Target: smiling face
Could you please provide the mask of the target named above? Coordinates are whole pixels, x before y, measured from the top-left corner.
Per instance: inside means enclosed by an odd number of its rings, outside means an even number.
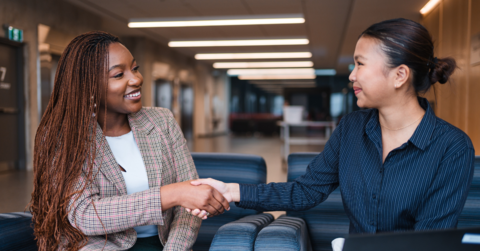
[[[354,54],[355,63],[355,67],[348,78],[353,82],[353,88],[358,99],[356,104],[360,107],[365,108],[378,108],[390,103],[395,92],[395,71],[389,68],[387,62],[387,58],[385,54],[382,50],[380,42],[378,40],[368,37],[361,37],[357,42]]]
[[[137,112],[142,108],[141,99],[141,87],[143,83],[143,78],[138,70],[139,66],[137,65],[135,60],[130,52],[126,47],[119,43],[112,43],[109,47],[109,56],[108,81],[106,97],[106,102],[102,99],[101,103],[101,107],[106,103],[107,105],[107,114],[128,114]]]

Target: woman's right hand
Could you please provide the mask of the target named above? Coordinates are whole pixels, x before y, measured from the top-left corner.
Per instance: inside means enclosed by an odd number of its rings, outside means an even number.
[[[191,186],[190,181],[183,182],[162,186],[160,191],[161,191],[162,210],[164,211],[175,206],[181,206],[185,208],[198,208],[209,213],[209,216],[212,217],[223,213],[225,209],[229,210],[230,208],[229,203],[219,191],[208,185]]]
[[[226,198],[228,202],[239,202],[240,200],[239,184],[235,183],[226,183],[210,178],[205,179],[200,179],[191,181],[190,183],[195,186],[208,185],[214,188],[219,192]],[[187,207],[185,209],[193,215],[206,220],[206,211],[199,208],[191,208]]]

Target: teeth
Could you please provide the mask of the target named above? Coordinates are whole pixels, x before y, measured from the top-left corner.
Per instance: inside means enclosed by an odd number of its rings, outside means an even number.
[[[140,92],[136,92],[136,93],[126,95],[126,97],[136,97],[140,95]]]

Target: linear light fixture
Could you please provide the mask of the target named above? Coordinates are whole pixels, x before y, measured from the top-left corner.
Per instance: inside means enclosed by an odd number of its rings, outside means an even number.
[[[213,67],[219,69],[245,68],[266,68],[287,67],[285,68],[294,67],[311,67],[313,66],[313,62],[309,61],[280,61],[276,62],[217,62],[213,64]]]
[[[194,59],[201,60],[216,60],[249,59],[255,59],[288,58],[311,58],[313,53],[307,52],[269,52],[267,53],[222,53],[200,54],[196,54]]]
[[[303,74],[299,75],[241,75],[237,77],[241,80],[264,80],[283,79],[315,79],[316,77],[316,75],[312,74],[306,74],[308,75]]]
[[[261,15],[239,16],[221,16],[199,17],[164,18],[144,18],[130,19],[127,27],[134,28],[170,27],[187,27],[210,26],[224,26],[247,25],[260,25],[283,24],[298,24],[306,22],[302,14],[287,14],[285,15]]]
[[[315,69],[311,68],[282,68],[280,69],[231,69],[227,71],[227,74],[231,76],[246,75],[290,75],[288,74],[295,75],[301,75],[299,74],[308,75],[315,75]]]
[[[230,46],[256,46],[279,45],[304,45],[309,43],[309,39],[302,38],[300,39],[261,39],[253,40],[255,39],[239,40],[220,40],[184,41],[170,41],[168,44],[169,47],[207,47]]]
[[[324,69],[302,68],[280,68],[276,69],[231,69],[227,71],[227,74],[231,76],[236,76],[257,75],[306,75],[331,76],[336,74],[336,71],[333,69]]]
[[[428,14],[429,12],[439,4],[441,0],[430,0],[420,11],[421,14],[424,15]]]

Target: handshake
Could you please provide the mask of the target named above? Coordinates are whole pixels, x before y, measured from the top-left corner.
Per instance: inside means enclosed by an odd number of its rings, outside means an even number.
[[[186,211],[193,215],[205,220],[207,217],[211,217],[222,214],[226,210],[230,210],[229,202],[236,202],[240,201],[239,183],[224,183],[214,179],[208,178],[206,179],[200,179],[189,181],[188,180],[190,187],[182,193],[182,200],[179,204],[186,209]]]

